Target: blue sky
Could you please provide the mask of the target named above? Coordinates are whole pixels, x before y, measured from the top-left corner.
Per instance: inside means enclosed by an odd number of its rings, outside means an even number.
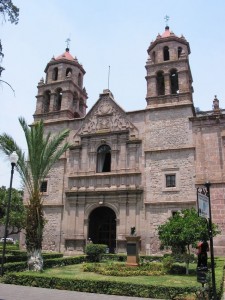
[[[218,96],[221,108],[225,108],[225,89],[223,72],[225,65],[225,25],[224,18],[225,0],[208,1],[196,0],[182,1],[172,0],[168,1],[138,0],[39,0],[13,0],[14,4],[20,8],[20,20],[17,26],[0,21],[0,37],[2,41],[5,56],[2,65],[6,69],[2,74],[2,79],[10,83],[15,90],[15,96],[7,85],[0,85],[0,133],[6,132],[14,137],[19,145],[26,151],[26,145],[18,121],[19,116],[24,116],[28,123],[32,123],[35,109],[38,82],[44,75],[45,66],[52,57],[63,53],[66,46],[65,39],[70,38],[70,51],[72,55],[77,57],[86,71],[84,82],[88,95],[88,110],[97,100],[99,95],[108,85],[108,68],[110,64],[110,81],[109,86],[118,104],[127,111],[142,109],[146,108],[146,83],[145,78],[146,74],[145,65],[147,58],[147,49],[151,41],[155,39],[158,33],[164,32],[165,23],[164,16],[170,15],[169,25],[171,30],[179,37],[182,33],[191,45],[190,65],[192,71],[194,92],[193,96],[195,106],[205,110],[211,110],[214,95]],[[10,165],[7,158],[0,154],[0,185],[9,186],[10,170]],[[19,179],[15,175],[14,186],[19,188],[20,184]]]

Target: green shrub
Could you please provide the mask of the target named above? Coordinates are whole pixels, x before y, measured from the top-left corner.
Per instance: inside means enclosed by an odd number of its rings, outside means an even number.
[[[102,260],[109,261],[116,261],[125,262],[127,259],[127,255],[125,254],[103,254],[102,256]]]
[[[140,255],[140,262],[162,262],[163,256],[156,256],[144,255]]]
[[[163,265],[163,267],[166,273],[168,273],[171,269],[174,263],[174,261],[173,257],[169,256],[165,257],[164,257],[162,261]]]
[[[87,254],[87,260],[93,262],[99,262],[104,254],[106,253],[107,245],[101,244],[96,244],[90,243],[89,245],[88,243],[85,249],[85,253]]]
[[[173,264],[170,269],[169,271],[168,269],[168,273],[171,274],[176,275],[174,274],[179,275],[186,274],[186,267],[178,264]]]
[[[182,263],[186,262],[187,256],[187,254],[185,253],[179,253],[173,252],[175,253],[168,254],[164,254],[164,257],[173,257],[174,261],[181,263]],[[197,261],[197,256],[193,254],[189,254],[191,255],[188,255],[189,261],[191,263],[196,263]]]
[[[148,263],[138,266],[134,268],[130,267],[123,263],[118,263],[112,262],[110,263],[87,263],[83,265],[83,271],[86,272],[93,272],[104,275],[109,276],[125,276],[123,277],[132,276],[140,276],[163,275],[163,267],[161,263],[154,262],[152,263]]]

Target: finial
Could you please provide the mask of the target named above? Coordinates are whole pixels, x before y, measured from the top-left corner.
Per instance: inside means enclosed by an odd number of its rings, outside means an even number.
[[[167,14],[164,18],[164,19],[166,23],[166,29],[169,29],[168,22],[170,18]]]
[[[44,83],[44,78],[42,77],[39,82],[38,85],[43,85]]]
[[[213,109],[214,111],[218,111],[220,109],[219,105],[219,101],[217,97],[217,95],[214,96],[213,105]]]
[[[70,42],[71,41],[70,38],[67,38],[65,42],[66,42],[67,48],[66,46],[66,51],[69,52],[69,48]]]

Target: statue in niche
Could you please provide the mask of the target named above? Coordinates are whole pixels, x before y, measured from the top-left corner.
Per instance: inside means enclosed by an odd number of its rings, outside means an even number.
[[[135,227],[131,227],[131,233],[130,231],[131,236],[135,236],[136,234],[136,228]]]

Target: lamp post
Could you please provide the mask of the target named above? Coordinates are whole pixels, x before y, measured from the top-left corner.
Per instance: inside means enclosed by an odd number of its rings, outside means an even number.
[[[211,186],[210,182],[206,182],[205,184],[205,188],[206,186],[209,202],[209,213],[208,226],[210,242],[210,247],[211,261],[212,279],[212,294],[213,298],[211,299],[215,300],[217,299],[216,290],[215,273],[214,253],[213,242],[212,224],[211,204],[210,193],[210,186]]]
[[[9,194],[7,206],[6,215],[5,227],[3,245],[2,255],[1,268],[1,276],[3,276],[4,272],[4,262],[5,258],[6,242],[8,228],[9,218],[10,207],[11,199],[12,185],[14,170],[14,168],[18,160],[18,156],[16,152],[14,150],[9,157],[9,158],[11,165],[11,174],[10,181]]]

